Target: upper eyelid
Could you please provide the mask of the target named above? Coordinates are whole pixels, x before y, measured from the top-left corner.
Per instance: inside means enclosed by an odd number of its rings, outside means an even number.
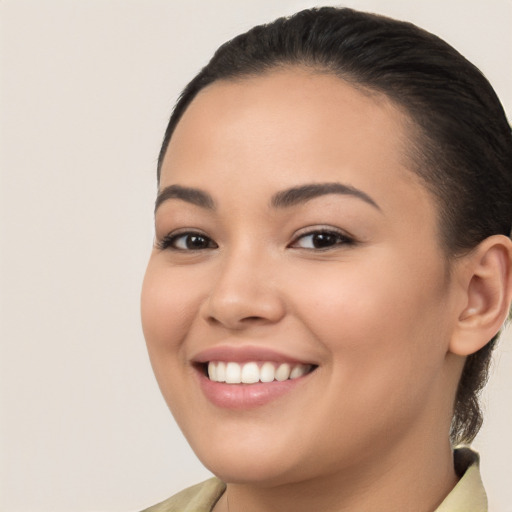
[[[156,246],[162,249],[166,249],[171,248],[177,251],[187,252],[187,249],[179,249],[175,247],[172,247],[172,243],[181,237],[189,235],[194,235],[203,237],[213,244],[218,247],[217,243],[213,238],[202,231],[191,228],[182,228],[168,233],[161,237],[155,237]],[[193,252],[192,248],[189,252]],[[197,250],[203,250],[202,248]]]
[[[357,242],[358,241],[355,236],[343,229],[329,225],[312,225],[297,230],[292,236],[290,242],[286,245],[290,247],[298,240],[305,237],[320,233],[329,233],[334,234],[353,242]],[[203,230],[198,228],[186,227],[173,230],[160,237],[156,236],[155,240],[158,246],[162,246],[166,241],[170,241],[186,235],[196,235],[204,237],[210,241],[218,247],[218,243],[209,235]]]
[[[161,240],[168,239],[170,238],[188,234],[193,234],[203,236],[207,238],[211,238],[204,230],[197,228],[189,227],[184,228],[179,228],[165,232],[162,236],[158,236],[158,229],[155,230],[156,234],[156,239]]]
[[[356,237],[347,231],[343,229],[332,226],[322,225],[312,226],[302,228],[294,233],[292,240],[295,240],[299,238],[317,233],[331,233],[336,234],[349,239],[356,240]]]
[[[322,229],[311,229],[298,234],[288,243],[286,248],[310,251],[321,251],[321,252],[338,249],[348,246],[353,246],[358,245],[358,240],[354,237],[338,229],[331,228],[329,229],[324,228]],[[319,234],[329,234],[339,238],[338,239],[337,243],[323,247],[325,248],[305,247],[300,246],[301,241]]]

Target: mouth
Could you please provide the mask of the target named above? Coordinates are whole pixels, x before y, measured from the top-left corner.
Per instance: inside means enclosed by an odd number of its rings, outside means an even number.
[[[299,358],[294,354],[280,352],[267,347],[253,346],[234,346],[224,345],[209,348],[193,356],[191,362],[196,371],[199,386],[207,400],[215,406],[224,409],[244,410],[258,408],[266,405],[277,400],[283,400],[288,396],[298,396],[292,391],[305,385],[318,367],[315,363]]]
[[[211,382],[230,384],[250,384],[280,382],[297,379],[311,373],[317,367],[311,364],[291,363],[278,363],[270,361],[251,361],[243,363],[232,361],[209,361],[200,365],[203,373]]]

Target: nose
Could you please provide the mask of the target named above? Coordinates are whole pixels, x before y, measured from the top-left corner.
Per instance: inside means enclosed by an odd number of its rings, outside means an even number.
[[[231,330],[242,330],[255,325],[265,325],[279,322],[284,316],[286,311],[285,302],[276,278],[276,266],[263,258],[253,255],[233,254],[219,264],[218,274],[214,280],[209,294],[203,305],[203,315],[207,322],[219,325]]]

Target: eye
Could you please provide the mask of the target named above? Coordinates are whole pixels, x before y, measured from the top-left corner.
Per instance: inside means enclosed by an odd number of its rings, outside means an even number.
[[[170,234],[164,237],[158,244],[159,248],[164,249],[170,249],[182,251],[194,251],[217,248],[217,244],[210,238],[202,233],[192,232],[183,232],[175,234]]]
[[[290,247],[317,250],[327,249],[343,245],[354,245],[355,243],[354,239],[340,232],[328,230],[318,230],[314,231],[311,231],[297,237]]]

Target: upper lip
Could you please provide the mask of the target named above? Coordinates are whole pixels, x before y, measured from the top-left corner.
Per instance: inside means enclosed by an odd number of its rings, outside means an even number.
[[[256,361],[267,361],[279,363],[302,364],[315,364],[310,361],[283,353],[267,347],[249,346],[241,346],[221,345],[200,351],[191,358],[193,363],[202,364],[212,361],[236,362],[240,363]]]

